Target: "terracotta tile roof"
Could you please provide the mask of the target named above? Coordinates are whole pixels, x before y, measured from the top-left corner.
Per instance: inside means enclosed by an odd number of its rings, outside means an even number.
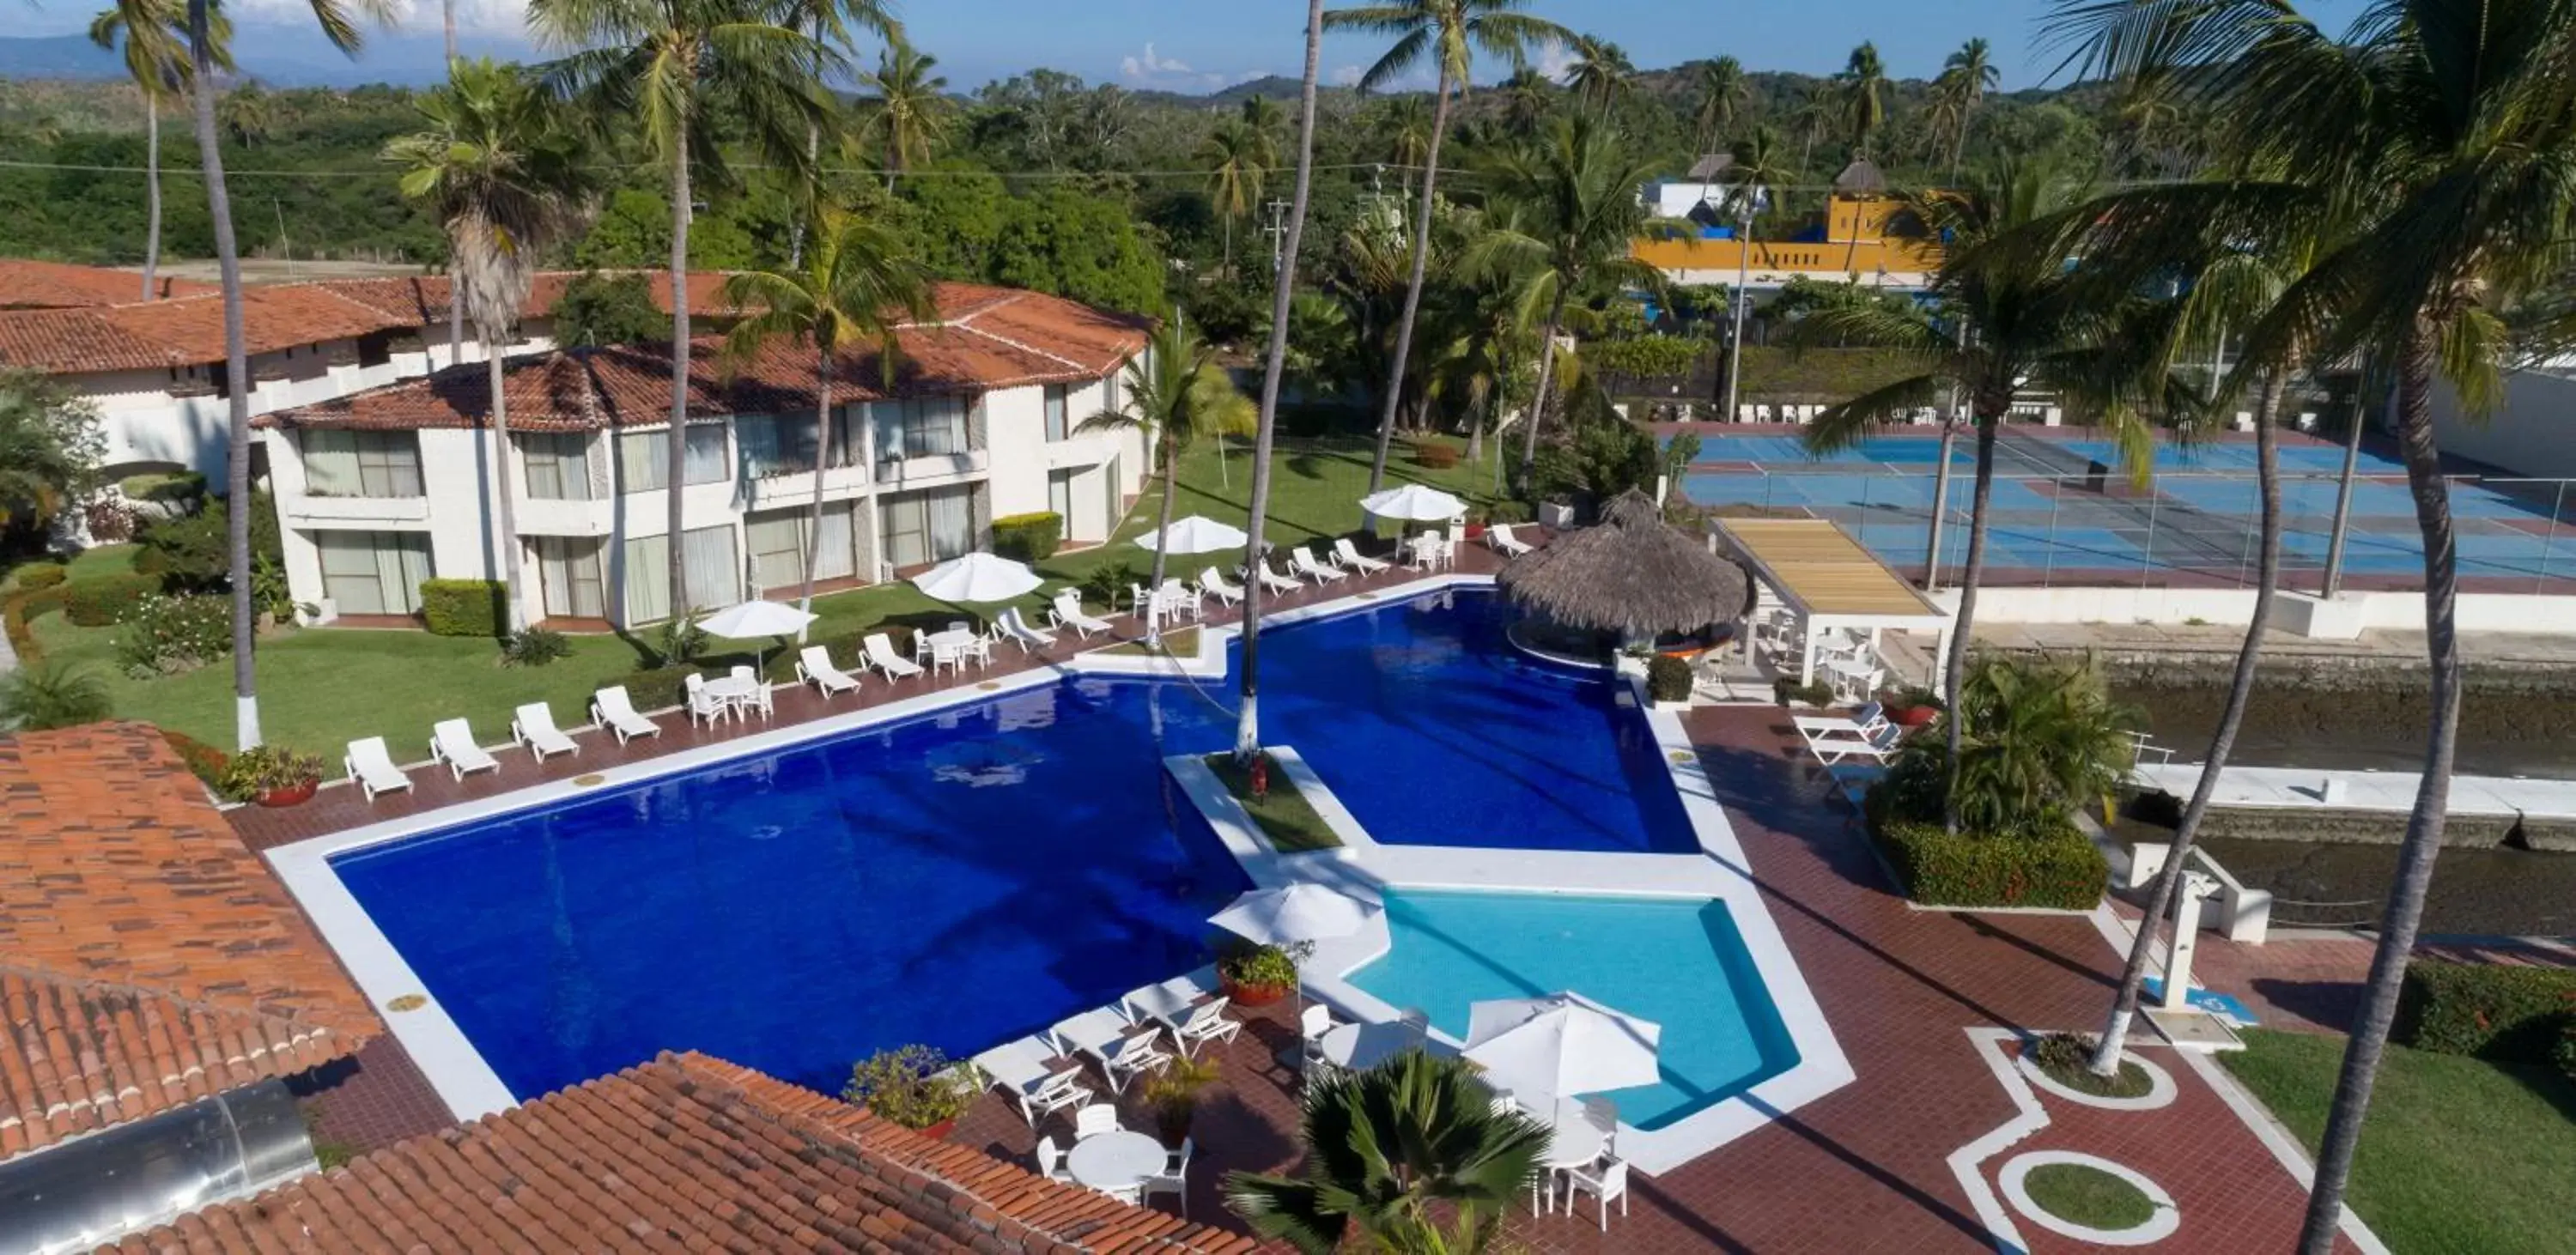
[[[140,272],[25,259],[0,258],[0,309],[76,308],[124,304],[144,299]],[[153,296],[166,297],[215,290],[216,285],[157,276]]]
[[[830,1099],[714,1058],[666,1053],[658,1059],[439,1134],[415,1138],[245,1200],[211,1207],[110,1248],[118,1251],[242,1255],[288,1250],[536,1251],[1200,1251],[1227,1254],[1255,1249],[1253,1241],[1042,1178],[973,1148],[938,1143]]]
[[[241,843],[155,729],[143,724],[104,724],[0,738],[0,1158],[184,1103],[263,1077],[292,1075],[352,1052],[382,1029],[372,1010],[266,868]]]
[[[875,351],[846,353],[835,365],[835,402],[974,392],[1040,383],[1075,383],[1104,376],[1144,344],[1144,323],[1051,296],[971,285],[942,284],[937,294],[941,321],[901,327],[896,381],[887,387]],[[530,430],[576,431],[663,424],[670,409],[670,365],[667,350],[656,346],[560,352],[518,358],[509,365],[504,384],[512,426]],[[488,421],[490,391],[486,366],[470,363],[431,376],[254,419],[260,426],[337,426],[382,429],[477,427]],[[777,342],[746,363],[722,361],[719,341],[708,337],[691,346],[691,415],[810,412],[814,404],[815,365],[810,353],[790,343]]]

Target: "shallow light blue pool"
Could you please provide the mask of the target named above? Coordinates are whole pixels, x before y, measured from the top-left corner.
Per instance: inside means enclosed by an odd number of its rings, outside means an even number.
[[[701,1049],[825,1091],[837,1090],[851,1062],[878,1048],[920,1041],[966,1055],[1207,961],[1207,916],[1248,883],[1162,769],[1164,755],[1212,752],[1232,744],[1232,682],[1081,679],[336,857],[334,870],[513,1092],[524,1098],[636,1063],[663,1049]],[[1522,669],[1500,637],[1511,614],[1489,593],[1461,593],[1282,628],[1265,637],[1264,739],[1296,746],[1382,842],[1604,850],[1691,850],[1697,845],[1639,713],[1613,704],[1607,683]]]
[[[1540,996],[1568,990],[1662,1026],[1659,1084],[1609,1092],[1627,1124],[1656,1130],[1742,1092],[1796,1064],[1799,1057],[1726,905],[1716,901],[1406,890],[1386,896],[1392,951],[1350,977],[1361,989],[1398,1008],[1420,1008],[1442,1031],[1464,1041],[1474,1001]]]

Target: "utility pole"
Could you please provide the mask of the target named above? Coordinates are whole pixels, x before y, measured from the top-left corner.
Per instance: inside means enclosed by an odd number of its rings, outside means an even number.
[[[1262,231],[1271,237],[1273,252],[1272,273],[1277,276],[1283,259],[1283,242],[1286,230],[1285,217],[1289,202],[1275,198],[1267,204],[1270,215],[1270,222]]]

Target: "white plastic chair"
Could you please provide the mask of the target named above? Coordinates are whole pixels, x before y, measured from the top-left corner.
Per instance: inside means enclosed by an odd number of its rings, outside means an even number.
[[[1103,1103],[1090,1103],[1080,1108],[1075,1114],[1075,1128],[1077,1140],[1102,1134],[1122,1131],[1115,1104]]]
[[[688,714],[692,723],[703,722],[710,725],[730,715],[732,707],[723,698],[707,690],[703,675],[693,671],[684,678]]]
[[[1334,543],[1332,556],[1344,567],[1364,575],[1374,574],[1390,569],[1391,564],[1383,560],[1369,557],[1359,553],[1350,537],[1339,537]]]
[[[1571,1214],[1575,1193],[1589,1193],[1596,1197],[1599,1205],[1599,1228],[1606,1233],[1609,1201],[1619,1201],[1623,1218],[1629,1214],[1627,1196],[1628,1162],[1609,1156],[1597,1164],[1560,1169],[1568,1185],[1567,1204]]]
[[[593,721],[613,731],[621,746],[638,736],[658,736],[662,730],[660,726],[637,712],[624,686],[620,685],[597,690],[589,707]]]
[[[547,702],[523,704],[516,709],[511,726],[513,743],[526,746],[540,763],[553,754],[578,754],[579,745],[557,728]]]
[[[412,781],[391,759],[383,737],[369,737],[348,743],[344,766],[350,778],[358,783],[366,800],[370,803],[382,793],[411,790]]]
[[[1033,1157],[1036,1171],[1039,1176],[1052,1180],[1070,1183],[1073,1179],[1063,1167],[1064,1152],[1058,1147],[1053,1136],[1041,1136],[1034,1146]]]
[[[1214,565],[1202,570],[1198,576],[1198,585],[1202,593],[1217,598],[1221,604],[1231,606],[1240,604],[1245,592],[1241,586],[1228,581]]]
[[[804,647],[800,652],[797,673],[800,682],[812,684],[826,697],[845,692],[856,692],[860,687],[860,681],[842,670],[830,660],[826,647],[818,645]]]
[[[1157,596],[1162,600],[1164,618],[1184,617],[1194,620],[1204,619],[1203,599],[1178,578],[1167,578],[1157,591]]]
[[[954,641],[939,641],[931,644],[930,663],[931,671],[934,677],[944,668],[962,671],[965,662],[970,655],[970,646]]]
[[[1140,1204],[1159,1194],[1169,1194],[1174,1197],[1183,1218],[1187,1219],[1186,1176],[1188,1164],[1194,1154],[1194,1139],[1185,1136],[1182,1146],[1170,1155],[1162,1172],[1147,1176],[1141,1183],[1139,1194]]]
[[[498,769],[499,762],[477,744],[467,719],[443,720],[434,725],[431,743],[433,761],[448,764],[458,782],[471,773]]]
[[[871,633],[863,638],[862,649],[869,665],[883,673],[889,681],[923,674],[924,668],[918,663],[901,657],[885,633]]]

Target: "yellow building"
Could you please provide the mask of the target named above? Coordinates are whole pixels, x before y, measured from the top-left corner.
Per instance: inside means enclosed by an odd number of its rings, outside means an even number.
[[[1883,176],[1867,161],[1855,161],[1837,177],[1824,214],[1822,239],[1806,241],[1748,240],[1737,238],[1638,239],[1632,246],[1632,255],[1658,268],[1672,284],[1734,286],[1740,280],[1753,289],[1777,288],[1797,277],[1833,282],[1849,281],[1893,289],[1921,289],[1941,264],[1943,247],[1902,211],[1899,202],[1888,194]]]

